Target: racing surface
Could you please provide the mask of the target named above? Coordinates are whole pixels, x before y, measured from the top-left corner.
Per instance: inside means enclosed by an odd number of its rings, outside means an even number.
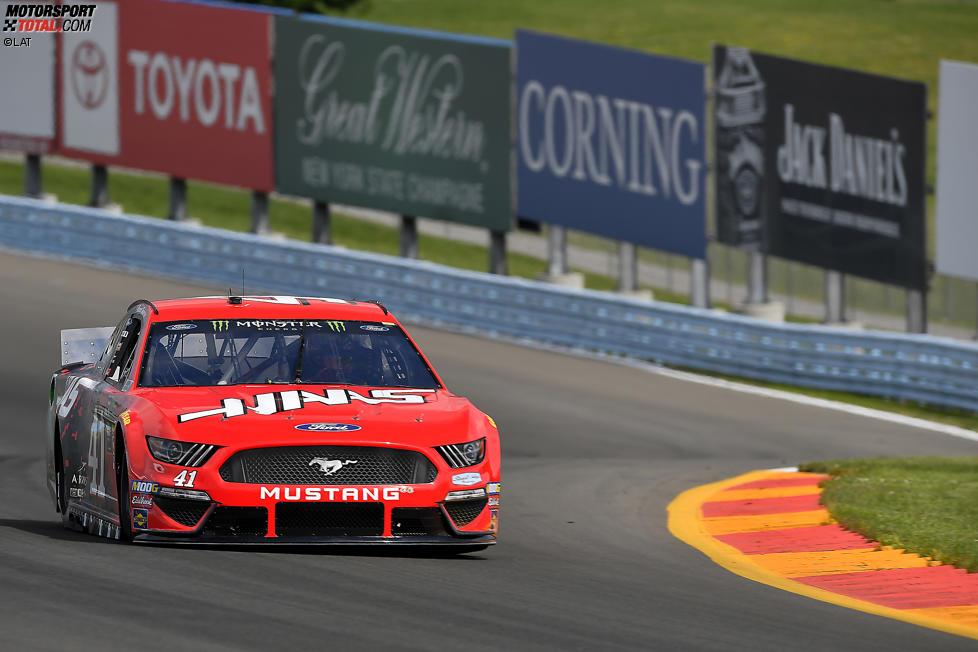
[[[115,324],[132,299],[191,296],[222,291],[0,253],[2,365],[0,372],[0,649],[133,649],[181,651],[263,649],[468,649],[855,650],[972,650],[971,640],[815,601],[746,580],[725,570],[671,536],[666,527],[666,505],[685,489],[750,471],[833,457],[976,454],[976,443],[893,424],[666,378],[635,369],[408,326],[451,390],[469,397],[497,421],[502,436],[503,466],[499,545],[479,554],[443,559],[401,550],[267,547],[257,550],[130,546],[62,529],[43,482],[43,437],[49,375],[58,364],[59,329]]]

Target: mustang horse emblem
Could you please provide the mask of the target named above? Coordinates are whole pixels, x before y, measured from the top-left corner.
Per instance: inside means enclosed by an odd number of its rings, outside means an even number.
[[[348,464],[354,464],[358,462],[355,460],[332,460],[325,458],[318,457],[313,459],[309,462],[309,466],[318,466],[320,471],[327,475],[332,475]]]

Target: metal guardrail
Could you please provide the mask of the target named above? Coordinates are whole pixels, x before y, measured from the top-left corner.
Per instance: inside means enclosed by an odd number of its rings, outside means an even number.
[[[141,217],[112,215],[100,210],[0,195],[0,246],[152,272],[174,278],[238,285],[243,267],[251,284],[260,284],[263,291],[301,295],[381,299],[400,317],[553,344],[623,355],[686,368],[801,386],[865,393],[978,411],[978,345],[930,336],[866,332],[792,324],[770,324],[739,316],[671,304],[642,301],[595,291],[569,289],[526,280],[465,271],[436,264]]]

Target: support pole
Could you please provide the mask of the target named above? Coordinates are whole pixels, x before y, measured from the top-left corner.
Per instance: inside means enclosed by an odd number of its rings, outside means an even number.
[[[636,250],[636,246],[632,243],[621,241],[619,244],[619,271],[618,292],[634,292],[638,290],[638,271]]]
[[[557,277],[568,273],[566,229],[562,226],[548,225],[548,276]]]
[[[912,290],[907,290],[906,296],[907,310],[907,333],[913,333],[922,334],[927,332],[927,316],[926,293],[922,291]]]
[[[270,232],[269,221],[269,205],[267,193],[259,191],[253,191],[251,205],[251,218],[252,220],[251,233],[262,235],[266,235]]]
[[[36,154],[27,154],[25,160],[24,193],[26,197],[35,198],[42,198],[42,177],[40,155]]]
[[[312,241],[316,243],[330,245],[332,244],[331,225],[331,215],[329,203],[321,201],[313,201],[313,232]]]
[[[767,265],[766,256],[760,252],[750,252],[748,260],[748,292],[747,303],[752,304],[762,304],[768,302],[767,281]]]
[[[506,237],[506,231],[500,231],[490,230],[489,257],[489,269],[490,273],[501,275],[508,275],[508,271]]]
[[[845,277],[841,272],[830,270],[826,270],[825,275],[825,311],[824,322],[828,324],[841,324],[847,322],[846,309],[845,284]]]
[[[419,255],[417,217],[402,214],[400,228],[400,256],[412,259],[417,259]]]
[[[691,264],[691,272],[690,276],[691,282],[690,293],[692,306],[699,308],[710,308],[711,306],[709,287],[709,268],[707,260],[703,259],[692,259]]]
[[[91,194],[89,206],[99,208],[103,208],[110,205],[107,168],[103,165],[93,164],[92,168],[91,185]]]
[[[181,178],[171,177],[170,182],[168,219],[175,221],[184,221],[188,219],[187,200],[187,187],[186,180]]]

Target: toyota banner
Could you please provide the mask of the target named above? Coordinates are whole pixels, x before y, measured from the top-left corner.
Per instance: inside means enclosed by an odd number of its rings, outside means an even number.
[[[924,84],[756,53],[742,48],[715,46],[713,52],[716,136],[716,190],[718,238],[723,243],[915,290],[926,289],[925,226],[925,162],[926,88]]]
[[[62,34],[60,58],[61,150],[64,154],[106,165],[110,164],[162,172],[175,177],[202,180],[266,191],[273,189],[270,37],[271,19],[268,13],[209,5],[148,0],[126,0],[122,2],[98,1],[87,32]]]
[[[419,31],[324,18],[279,17],[275,18],[275,166],[278,191],[321,200],[466,223],[499,231],[509,230],[512,220],[510,101],[510,42]]]
[[[700,259],[705,257],[704,64],[524,30],[517,30],[517,155],[520,216]]]

